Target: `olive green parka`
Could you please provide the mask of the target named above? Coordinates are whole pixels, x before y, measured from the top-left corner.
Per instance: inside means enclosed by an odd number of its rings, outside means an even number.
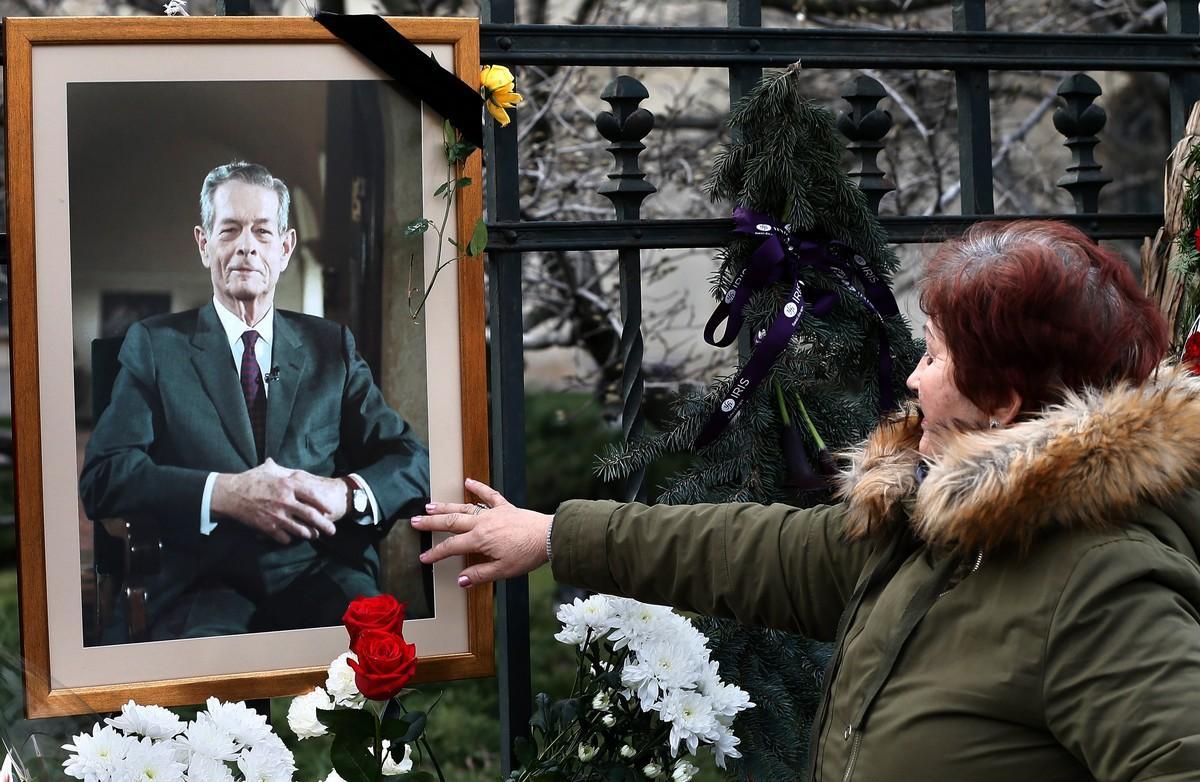
[[[837,642],[813,736],[813,780],[951,782],[1200,781],[1200,494],[1191,488],[1200,483],[1200,380],[1167,368],[1146,384],[1073,395],[1062,404],[1006,429],[943,434],[938,457],[918,472],[920,427],[911,415],[885,424],[854,454],[838,505],[807,509],[747,504],[664,506],[571,501],[558,508],[551,536],[556,579],[592,589]]]

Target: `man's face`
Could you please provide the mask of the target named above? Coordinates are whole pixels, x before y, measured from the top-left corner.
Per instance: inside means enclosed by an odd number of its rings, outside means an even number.
[[[206,235],[202,227],[195,227],[194,232],[202,263],[210,272],[215,297],[233,312],[241,312],[244,306],[260,311],[271,305],[277,282],[282,271],[286,268],[295,245],[295,230],[280,233],[278,222],[279,199],[275,190],[232,179],[222,184],[213,193],[213,225],[211,235]]]

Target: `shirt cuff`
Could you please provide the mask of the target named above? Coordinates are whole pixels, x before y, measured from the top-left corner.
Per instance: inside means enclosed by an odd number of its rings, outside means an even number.
[[[219,524],[211,519],[211,500],[218,472],[210,472],[206,480],[203,491],[200,512],[200,534],[208,536]]]
[[[379,524],[380,516],[378,505],[372,490],[363,478],[355,473],[349,473],[348,477],[364,490],[367,496],[370,510],[370,520],[364,517],[356,522],[362,526],[374,526]]]

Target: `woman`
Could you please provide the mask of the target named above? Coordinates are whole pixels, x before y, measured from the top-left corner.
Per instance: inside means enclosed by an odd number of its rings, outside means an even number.
[[[483,484],[467,483],[489,508],[436,503],[414,527],[456,533],[425,554],[424,561],[477,552],[489,561],[465,569],[459,583],[467,586],[528,571],[550,559],[556,578],[566,583],[837,641],[813,735],[813,780],[970,780],[974,782],[1200,779],[1200,498],[1192,488],[1200,477],[1200,381],[1177,370],[1155,368],[1168,343],[1166,325],[1121,261],[1072,227],[1048,221],[980,225],[941,246],[928,265],[922,294],[928,350],[908,380],[920,409],[883,424],[851,458],[838,505],[802,510],[782,506],[730,505],[659,507],[576,501],[564,503],[553,517],[517,509]]]

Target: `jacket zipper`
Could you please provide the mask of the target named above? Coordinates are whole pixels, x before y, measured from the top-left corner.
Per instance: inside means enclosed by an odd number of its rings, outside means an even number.
[[[849,738],[853,734],[853,743],[851,747],[850,755],[842,778],[842,782],[850,782],[859,752],[862,738],[862,732],[853,730],[853,727],[848,726],[845,734],[845,738]]]

